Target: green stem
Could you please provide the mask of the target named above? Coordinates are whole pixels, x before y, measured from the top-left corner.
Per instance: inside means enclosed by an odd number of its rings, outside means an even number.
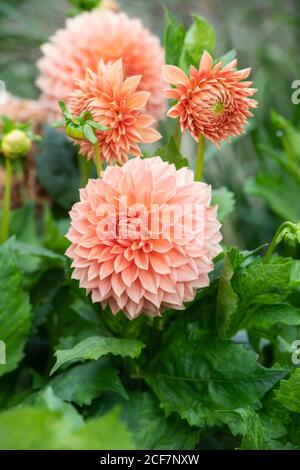
[[[95,162],[97,170],[97,174],[99,178],[101,177],[102,165],[101,156],[99,147],[98,143],[97,143],[93,145],[94,151]]]
[[[86,157],[87,156],[79,155],[79,160],[80,170],[81,182],[80,180],[81,186],[81,187],[85,187],[88,181],[90,172],[89,169],[89,163]]]
[[[0,237],[0,244],[4,243],[8,237],[9,224],[10,210],[11,195],[12,173],[12,165],[10,159],[6,157],[5,161],[6,173],[5,190],[3,199],[2,212],[2,217]]]
[[[283,237],[280,237],[281,232],[286,228],[290,227],[294,225],[290,222],[286,222],[282,223],[277,230],[267,251],[264,257],[263,258],[263,263],[266,264],[269,262],[277,246],[281,241]]]
[[[181,149],[181,145],[182,135],[180,121],[181,120],[177,119],[174,130],[173,134],[173,138],[179,150]]]
[[[195,181],[201,181],[202,176],[203,172],[204,157],[205,143],[205,137],[201,134],[200,134],[198,142],[197,162],[196,163]]]

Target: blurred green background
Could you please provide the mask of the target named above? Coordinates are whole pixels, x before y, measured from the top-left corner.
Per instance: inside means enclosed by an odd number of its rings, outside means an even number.
[[[300,56],[299,52],[300,36],[300,0],[256,0],[248,1],[226,0],[152,0],[147,2],[140,0],[119,0],[120,7],[132,16],[139,16],[149,28],[162,37],[164,25],[163,2],[172,13],[187,26],[191,23],[190,15],[195,12],[208,19],[216,29],[216,55],[220,56],[232,48],[236,49],[240,68],[251,66],[253,70],[252,78],[258,91],[256,99],[260,102],[248,134],[234,143],[223,145],[220,152],[209,145],[207,155],[209,160],[205,169],[205,179],[215,188],[226,186],[234,193],[236,201],[236,210],[231,217],[231,224],[227,223],[224,229],[225,241],[249,249],[270,240],[281,219],[273,212],[263,200],[250,196],[246,189],[248,180],[271,163],[259,149],[262,143],[274,147],[281,148],[281,142],[275,127],[270,124],[270,113],[273,108],[292,122],[295,126],[299,126],[300,114],[300,105],[293,105],[291,100],[293,80],[300,79]],[[9,91],[20,96],[34,98],[39,95],[34,83],[37,72],[35,61],[40,56],[39,47],[59,27],[63,26],[71,5],[67,1],[57,0],[0,0],[0,79],[5,81]],[[192,161],[194,152],[194,143],[185,135],[183,150]]]

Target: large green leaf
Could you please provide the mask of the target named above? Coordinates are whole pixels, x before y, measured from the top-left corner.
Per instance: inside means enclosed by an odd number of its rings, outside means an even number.
[[[23,352],[26,340],[29,332],[31,321],[31,308],[28,295],[23,289],[23,275],[18,266],[11,240],[10,240],[0,247],[0,340],[4,342],[6,351],[6,364],[0,364],[0,376],[16,368],[18,364],[23,357]]]
[[[185,329],[181,328],[177,330],[175,322],[169,333],[168,340],[146,370],[145,378],[160,400],[163,407],[167,413],[177,412],[191,424],[201,427],[205,425],[213,425],[219,422],[217,410],[234,410],[247,407],[258,408],[260,404],[260,400],[273,385],[286,375],[286,370],[267,369],[257,363],[257,355],[242,345],[236,344],[226,340],[221,340],[204,331],[193,328],[192,324],[186,325]]]
[[[157,149],[155,153],[162,158],[162,160],[170,163],[175,165],[176,169],[178,170],[183,167],[188,167],[189,165],[188,160],[184,157],[182,155],[176,144],[174,139],[171,137],[168,143],[163,147]]]
[[[117,393],[125,398],[129,398],[119,378],[118,371],[110,364],[106,361],[98,360],[100,361],[92,361],[85,364],[75,366],[60,374],[51,380],[50,384],[55,394],[60,398],[68,402],[73,402],[79,405],[87,405],[91,404],[92,400],[99,396],[103,390],[109,390]]]
[[[165,9],[166,22],[166,26],[164,36],[165,60],[167,64],[178,65],[182,51],[185,35],[185,30],[184,26],[180,23],[171,15],[167,9]]]
[[[136,447],[140,449],[153,450],[183,450],[194,449],[199,439],[199,430],[192,428],[184,421],[179,418],[176,414],[166,417],[160,408],[157,400],[150,392],[134,392],[130,394],[130,399],[124,406],[124,410],[123,415],[129,429],[131,429]]]
[[[131,439],[124,425],[120,420],[118,410],[116,409],[100,418],[93,419],[85,423],[83,419],[71,405],[65,404],[53,395],[52,389],[47,389],[43,396],[34,403],[16,407],[0,413],[0,449],[7,450],[78,450],[133,449]]]
[[[282,380],[279,388],[276,394],[276,398],[284,407],[293,412],[300,413],[300,368],[296,368],[292,373],[289,380]]]
[[[194,21],[192,25],[187,32],[185,37],[182,54],[180,61],[180,66],[185,70],[187,70],[191,64],[198,68],[200,60],[202,55],[205,50],[212,54],[213,54],[215,42],[215,37],[214,30],[211,24],[198,15],[194,15]]]
[[[108,354],[119,355],[125,357],[135,358],[139,356],[143,347],[143,343],[141,341],[133,339],[126,339],[110,337],[97,336],[93,336],[85,339],[70,349],[62,350],[57,350],[55,354],[56,356],[56,363],[52,370],[52,374],[61,366],[71,361],[92,360],[96,360],[103,356]]]

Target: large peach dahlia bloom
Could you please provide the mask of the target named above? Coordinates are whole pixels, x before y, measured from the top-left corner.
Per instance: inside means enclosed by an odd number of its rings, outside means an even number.
[[[76,79],[84,79],[86,68],[96,71],[100,58],[106,63],[122,58],[126,76],[143,75],[138,90],[152,93],[147,105],[147,111],[158,120],[163,116],[165,109],[165,99],[163,93],[164,82],[162,78],[161,67],[164,62],[164,53],[158,38],[145,28],[139,19],[131,19],[124,13],[115,13],[106,9],[96,9],[90,12],[85,12],[67,20],[65,28],[57,31],[47,44],[42,45],[43,56],[37,63],[40,73],[36,83],[42,91],[41,102],[50,112],[50,118],[55,119],[59,117],[58,101],[63,100],[67,102],[70,94],[74,89]]]
[[[257,91],[251,87],[252,82],[243,80],[247,78],[251,72],[250,68],[238,71],[234,69],[238,60],[234,60],[222,68],[222,64],[220,60],[214,67],[212,58],[208,52],[204,52],[200,62],[199,71],[192,65],[189,78],[180,68],[167,64],[163,68],[163,76],[167,82],[176,87],[165,91],[167,97],[177,102],[168,112],[168,116],[172,118],[180,118],[182,132],[187,129],[197,142],[201,134],[219,146],[221,140],[227,140],[231,137],[242,133],[248,118],[252,116],[250,109],[256,107],[257,102],[249,97]]]
[[[105,64],[101,59],[96,74],[88,69],[84,80],[77,82],[77,90],[71,95],[69,106],[72,113],[79,116],[82,111],[89,110],[94,120],[108,127],[106,131],[96,131],[100,151],[104,159],[111,165],[115,160],[122,164],[128,160],[128,155],[138,156],[142,153],[137,144],[154,142],[161,138],[159,132],[149,126],[155,122],[153,118],[143,112],[150,94],[144,91],[136,91],[141,81],[142,76],[131,76],[124,80],[122,58],[114,63]],[[90,159],[93,155],[93,145],[88,141],[83,141],[80,145],[81,153],[85,155]]]
[[[168,308],[183,309],[183,302],[193,300],[196,289],[209,285],[208,273],[213,269],[213,259],[220,251],[220,225],[216,218],[216,207],[211,207],[211,187],[201,182],[194,182],[192,172],[185,167],[177,171],[174,166],[162,161],[160,157],[145,159],[132,159],[123,166],[107,166],[102,179],[91,179],[85,188],[80,190],[80,201],[74,205],[70,213],[72,225],[66,237],[72,242],[66,253],[72,260],[73,278],[78,279],[81,287],[91,294],[93,302],[101,302],[103,309],[108,304],[114,314],[122,310],[131,320],[143,313],[155,317]]]

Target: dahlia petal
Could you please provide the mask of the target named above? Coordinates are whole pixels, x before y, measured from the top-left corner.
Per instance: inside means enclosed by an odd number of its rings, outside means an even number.
[[[166,81],[167,82],[173,84],[184,84],[188,83],[188,78],[186,74],[178,67],[171,65],[165,65],[162,67],[162,71],[163,77]]]

